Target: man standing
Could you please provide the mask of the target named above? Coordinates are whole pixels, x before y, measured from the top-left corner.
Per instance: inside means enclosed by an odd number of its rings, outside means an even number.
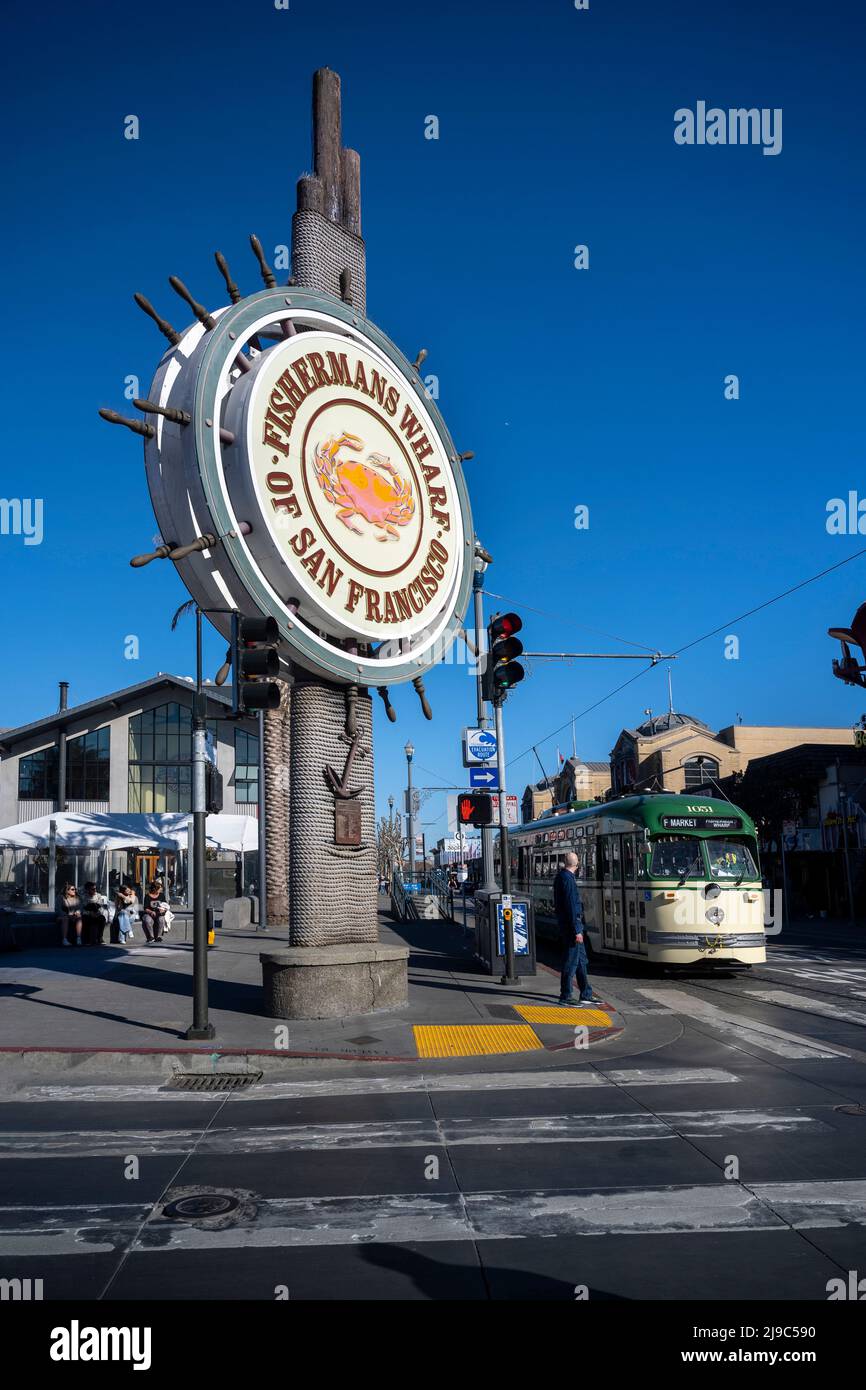
[[[593,1002],[593,996],[588,977],[588,960],[585,947],[582,904],[575,877],[579,857],[572,850],[565,854],[564,866],[557,874],[554,881],[554,902],[563,954],[559,1004],[566,1005]],[[573,998],[572,985],[576,974],[580,995],[577,1001]]]

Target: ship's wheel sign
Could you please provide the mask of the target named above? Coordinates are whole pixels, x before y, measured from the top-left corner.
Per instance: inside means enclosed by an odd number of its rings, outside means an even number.
[[[158,367],[145,406],[154,424],[143,428],[148,482],[164,545],[156,553],[170,554],[192,596],[206,610],[237,608],[242,614],[276,618],[284,659],[327,679],[378,687],[420,677],[441,658],[460,629],[470,596],[474,539],[468,498],[458,455],[435,403],[427,398],[417,371],[376,327],[347,305],[319,293],[294,287],[273,287],[206,314],[180,333],[159,321],[171,344]],[[229,616],[214,612],[212,621],[228,635]]]

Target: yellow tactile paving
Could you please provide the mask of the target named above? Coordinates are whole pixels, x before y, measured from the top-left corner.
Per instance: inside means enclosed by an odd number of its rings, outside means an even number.
[[[591,1009],[583,1006],[571,1007],[516,1005],[514,1010],[528,1023],[561,1025],[565,1026],[612,1027],[612,1020],[610,1015],[600,1009]]]
[[[418,1055],[423,1058],[439,1058],[497,1054],[542,1049],[543,1045],[531,1027],[526,1024],[481,1025],[415,1025],[413,1029]]]

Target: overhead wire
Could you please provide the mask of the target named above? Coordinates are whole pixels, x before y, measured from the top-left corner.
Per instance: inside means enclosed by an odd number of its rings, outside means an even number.
[[[866,554],[866,547],[842,560],[731,619],[676,649],[670,655],[678,656],[707,640],[711,637],[769,607],[796,592],[823,578]],[[520,754],[508,760],[508,764],[515,763],[532,752],[537,745],[543,744],[595,709],[651,670],[658,662],[651,662],[648,666],[579,713],[571,716],[559,727],[530,746]],[[517,605],[531,611],[542,611],[530,609],[528,605]],[[640,646],[642,644],[628,643],[628,645]],[[627,639],[615,638],[624,643]],[[502,599],[502,595],[490,595]]]

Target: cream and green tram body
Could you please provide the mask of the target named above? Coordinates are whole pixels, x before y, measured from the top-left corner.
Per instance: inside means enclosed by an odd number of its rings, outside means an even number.
[[[533,900],[537,934],[556,938],[552,883],[569,849],[578,855],[577,876],[591,953],[639,959],[670,966],[751,966],[765,961],[764,905],[755,828],[746,814],[731,803],[684,793],[631,796],[523,825],[509,833],[513,891]]]

